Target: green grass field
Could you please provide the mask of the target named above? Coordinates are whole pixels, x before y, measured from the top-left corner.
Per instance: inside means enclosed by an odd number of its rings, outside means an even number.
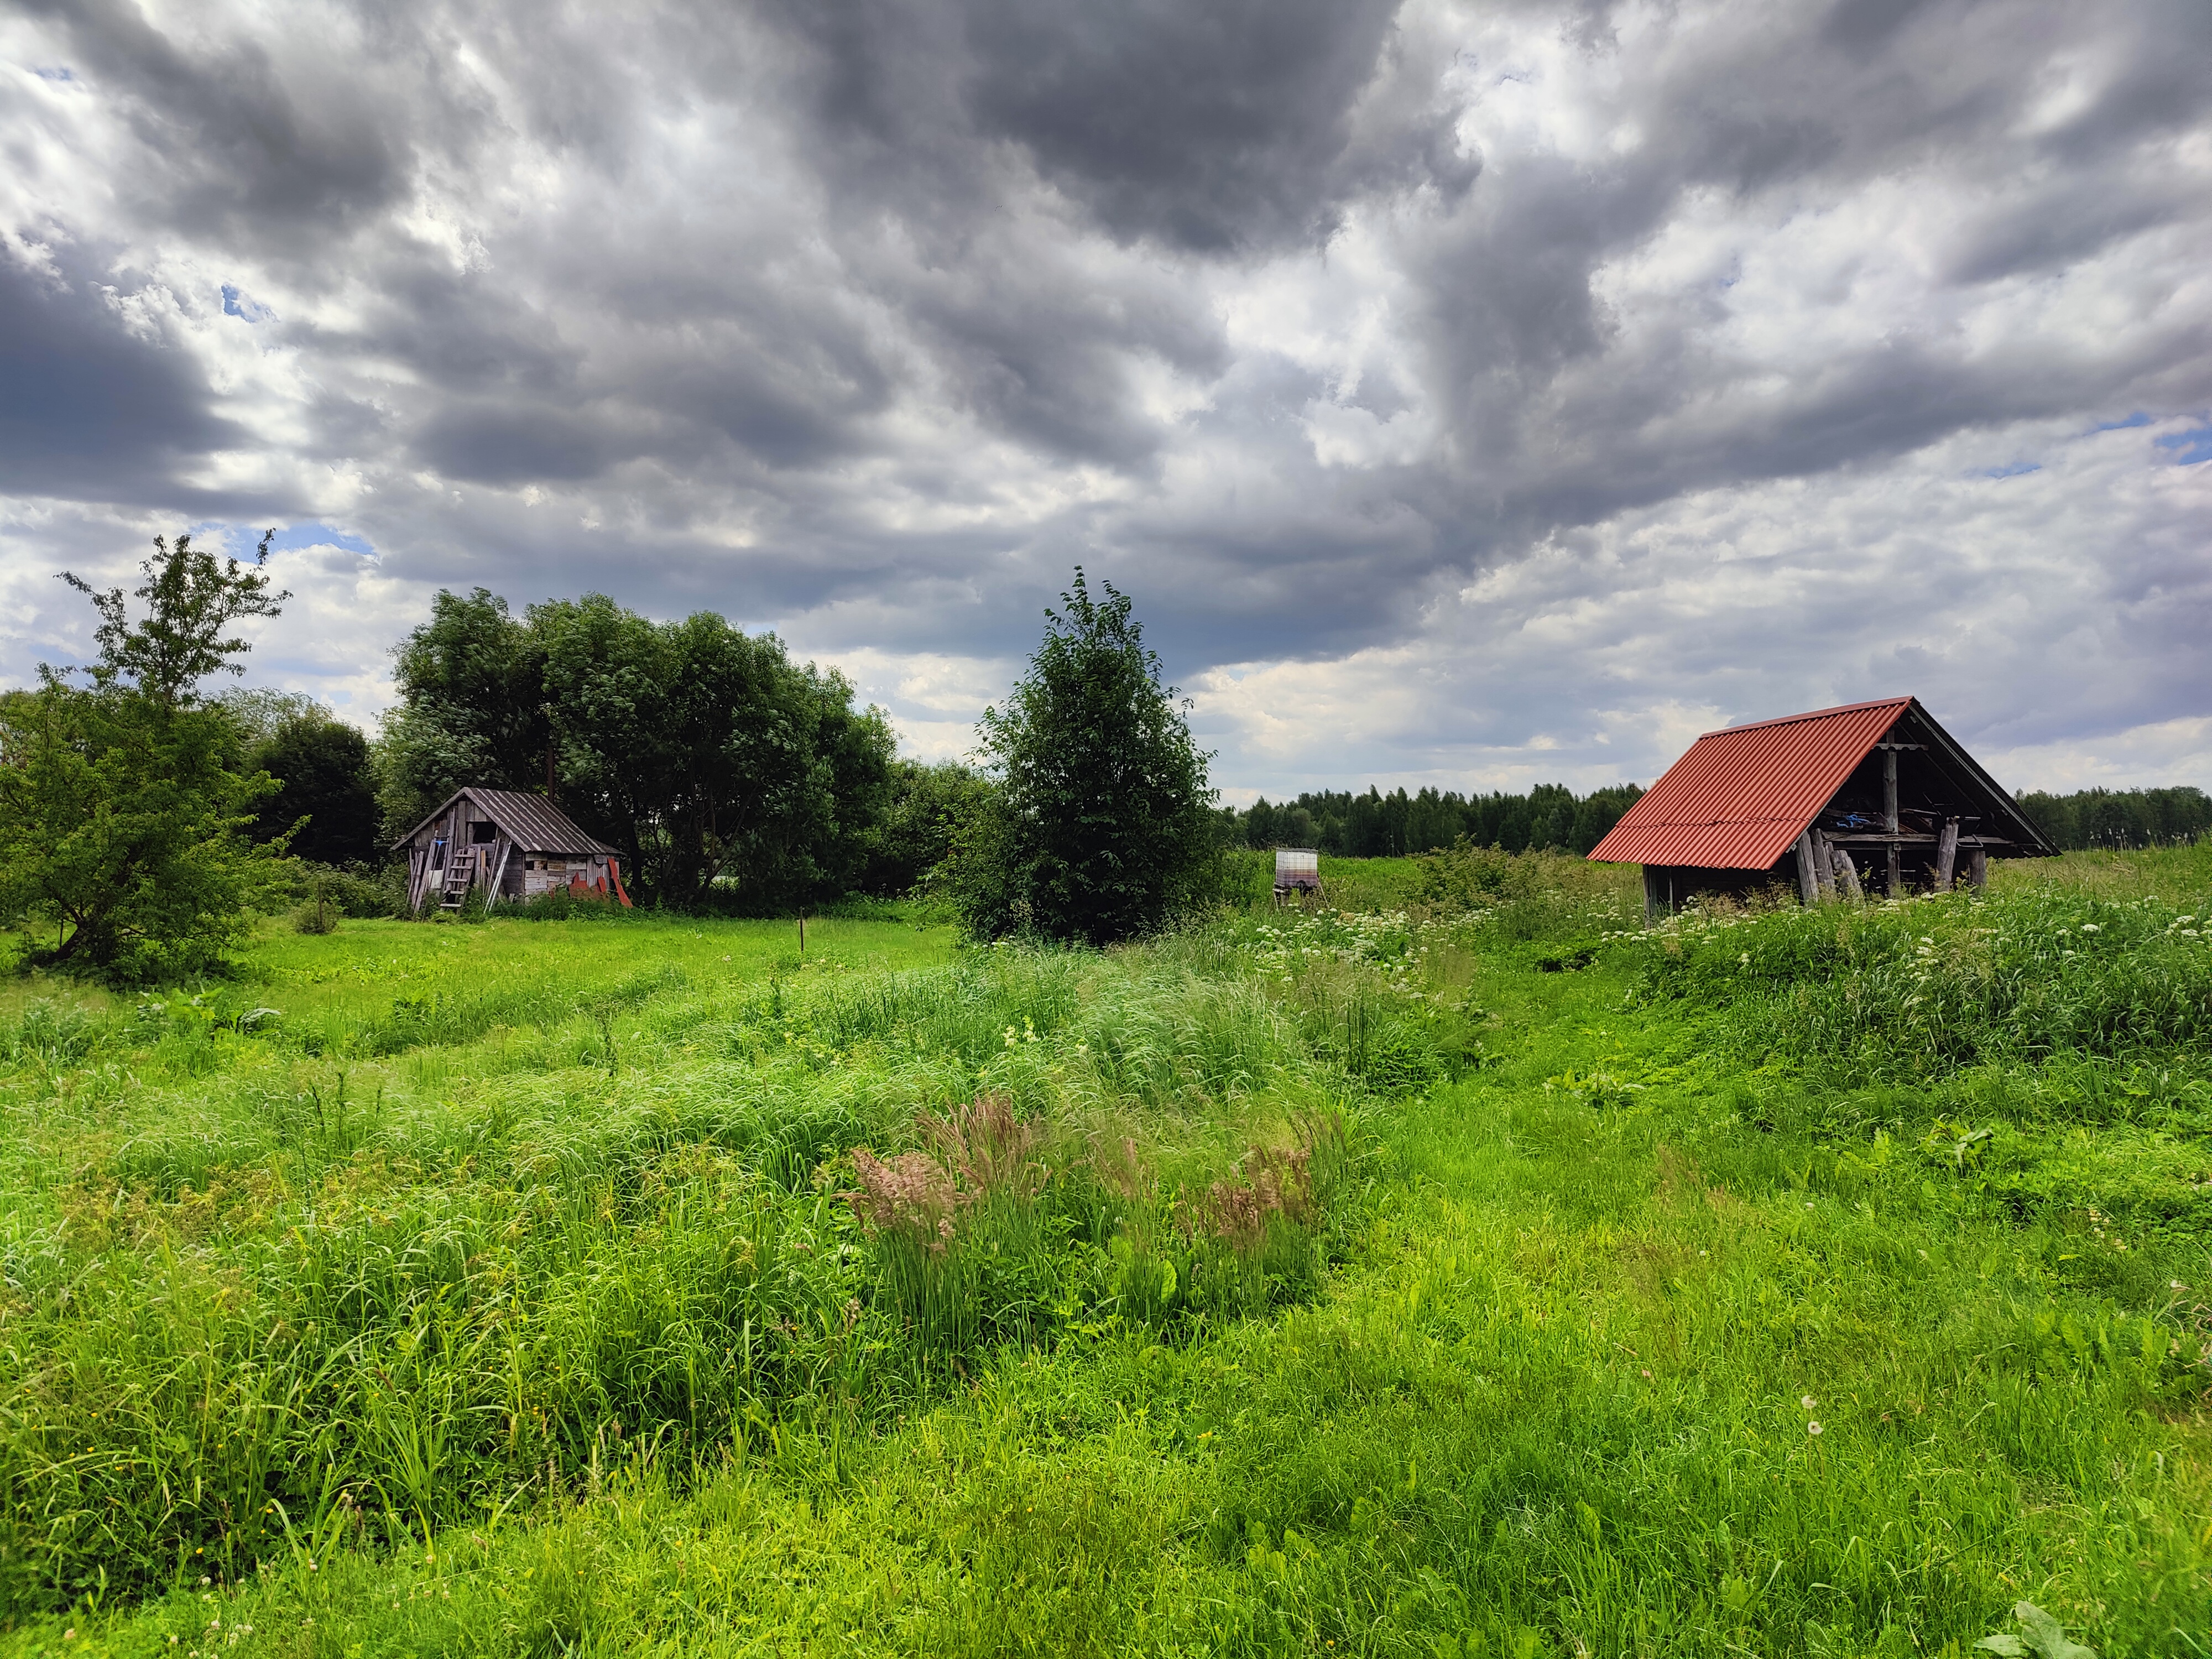
[[[0,1620],[9,1653],[386,1654],[920,1652],[1963,1656],[2033,1600],[2102,1656],[2212,1653],[2212,848],[2005,870],[1995,891],[1881,908],[1696,917],[1645,935],[1621,874],[1532,860],[1498,891],[1420,906],[1409,864],[1324,869],[1338,910],[1252,910],[1148,946],[1101,954],[959,948],[942,927],[877,921],[788,922],[353,923],[323,939],[270,931],[231,981],[137,999],[20,981],[0,988]]]

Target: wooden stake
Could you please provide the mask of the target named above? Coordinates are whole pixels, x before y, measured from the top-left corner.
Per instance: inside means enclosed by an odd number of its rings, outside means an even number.
[[[1960,832],[1960,820],[1954,818],[1946,821],[1940,836],[1933,872],[1935,890],[1940,893],[1952,890]]]
[[[1809,829],[1798,836],[1796,848],[1798,876],[1802,901],[1808,908],[1818,904],[1820,896],[1820,889],[1816,872],[1814,848]]]
[[[1987,854],[1985,848],[1977,846],[1971,850],[1969,862],[1969,879],[1971,886],[1977,890],[1985,889],[1987,883]]]
[[[1846,893],[1853,902],[1863,902],[1864,896],[1853,860],[1841,849],[1833,850],[1833,865],[1839,890]]]
[[[1837,897],[1832,848],[1826,836],[1814,827],[1808,831],[1813,846],[1814,874],[1820,895],[1824,901],[1832,901]]]
[[[1883,750],[1885,830],[1894,838],[1900,831],[1896,749],[1887,747]],[[1893,838],[1887,851],[1886,898],[1893,898],[1899,896],[1901,884],[1900,848]]]

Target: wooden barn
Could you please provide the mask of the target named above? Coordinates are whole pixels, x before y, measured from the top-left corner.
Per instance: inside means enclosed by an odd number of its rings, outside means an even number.
[[[2057,850],[2007,793],[1911,696],[1830,708],[1706,733],[1641,797],[1588,856],[1594,860],[1643,865],[1647,921],[1704,893],[1740,896],[1781,883],[1809,905],[1826,897],[1948,890],[1960,878],[1981,887],[1990,858],[2051,856]]]
[[[409,856],[409,908],[418,915],[428,907],[459,911],[472,890],[482,890],[487,903],[519,902],[563,889],[577,897],[611,898],[627,908],[631,902],[620,877],[617,850],[586,835],[543,795],[467,786],[458,791],[395,847]]]

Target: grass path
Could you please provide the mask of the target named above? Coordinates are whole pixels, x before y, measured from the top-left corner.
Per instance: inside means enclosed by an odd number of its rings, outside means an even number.
[[[2200,1412],[2161,1382],[2168,1339],[2130,1298],[2069,1276],[2070,1234],[1999,1220],[1900,1146],[1755,1127],[1784,1083],[1715,1058],[1693,1023],[1630,1006],[1624,969],[1541,974],[1501,951],[1463,976],[1496,1063],[1460,1083],[1381,1109],[1370,1125],[1383,1147],[1360,1246],[1318,1303],[1172,1346],[1114,1333],[989,1360],[963,1389],[878,1432],[831,1413],[744,1425],[716,1467],[688,1469],[614,1449],[592,1490],[378,1557],[313,1549],[234,1591],[185,1589],[138,1609],[34,1621],[0,1641],[6,1653],[1302,1653],[1322,1655],[1963,1654],[2025,1597],[2057,1613],[2107,1656],[2212,1652],[2212,1450]],[[448,945],[416,928],[387,952],[452,984],[485,971],[562,973],[532,942]],[[706,931],[659,946],[695,981],[744,949],[756,975],[781,959],[772,940]],[[323,1003],[286,1017],[363,1023],[384,1004],[334,976]],[[322,941],[284,942],[266,960],[295,973]]]

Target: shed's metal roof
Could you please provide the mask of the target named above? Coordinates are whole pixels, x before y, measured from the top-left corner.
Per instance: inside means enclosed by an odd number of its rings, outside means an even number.
[[[1633,805],[1589,856],[1592,860],[1715,868],[1767,869],[1796,841],[1861,763],[1915,701],[1907,696],[1839,707],[1706,733]]]
[[[618,855],[618,850],[586,835],[546,798],[527,793],[469,786],[457,791],[394,846],[405,847],[465,795],[525,852],[557,854],[578,857]]]

